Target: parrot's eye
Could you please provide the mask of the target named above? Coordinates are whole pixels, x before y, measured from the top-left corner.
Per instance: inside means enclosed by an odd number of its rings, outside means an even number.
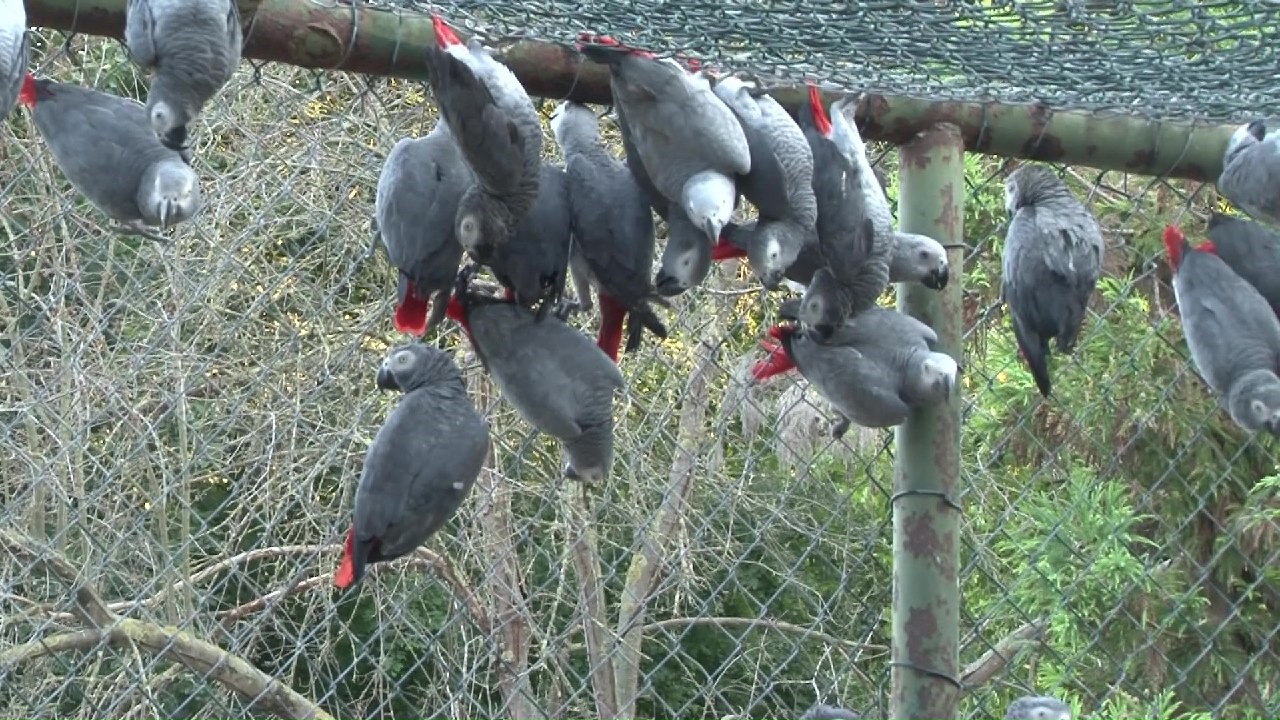
[[[397,353],[393,359],[394,363],[399,366],[408,366],[412,361],[412,355],[408,350]]]

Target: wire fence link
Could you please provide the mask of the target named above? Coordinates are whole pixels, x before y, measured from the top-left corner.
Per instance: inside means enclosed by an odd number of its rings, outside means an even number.
[[[0,715],[7,717],[597,717],[608,707],[626,717],[796,717],[815,700],[885,717],[890,675],[892,431],[857,429],[832,442],[826,404],[794,374],[754,386],[745,379],[778,304],[737,260],[722,263],[666,315],[672,336],[620,359],[629,388],[617,409],[617,455],[609,483],[588,489],[561,477],[559,451],[504,403],[453,324],[443,324],[439,341],[456,352],[475,402],[492,425],[493,453],[464,509],[412,557],[375,566],[355,593],[331,587],[365,450],[395,400],[373,386],[385,350],[403,341],[389,322],[397,274],[374,247],[370,219],[380,164],[397,138],[426,134],[436,118],[423,84],[246,63],[199,120],[194,159],[208,204],[168,245],[114,235],[56,169],[25,112],[11,114],[0,151],[0,221],[9,240],[0,256],[0,494]],[[1108,246],[1103,277],[1075,355],[1053,357],[1055,398],[1042,402],[1019,358],[998,294],[1007,161],[966,155],[962,607],[963,717],[998,717],[1011,698],[1030,692],[1064,697],[1081,717],[1261,717],[1280,713],[1272,639],[1280,625],[1275,454],[1231,425],[1189,365],[1158,237],[1170,221],[1198,234],[1217,198],[1211,185],[1065,167],[1059,170],[1100,219]],[[812,4],[721,4],[721,24],[682,15],[683,3],[625,3],[627,20],[548,2],[502,18],[532,36],[569,36],[563,18],[649,46],[741,45],[740,62],[855,87],[1041,99],[1065,105],[1232,116],[1280,98],[1220,90],[1224,57],[1183,52],[1198,38],[1238,37],[1240,54],[1274,69],[1277,25],[1254,23],[1265,11],[1242,3],[1085,3],[1015,3],[983,16],[969,4],[863,2],[833,20]],[[40,75],[143,98],[146,84],[116,41],[38,32],[33,63]],[[927,83],[889,69],[924,54],[942,63]],[[892,202],[897,196],[896,153],[874,148]],[[1089,77],[1070,60],[1091,52],[1117,63]],[[497,23],[474,2],[456,3],[484,23]],[[1051,50],[1044,40],[1070,30],[1073,40]],[[755,53],[761,36],[781,43]]]

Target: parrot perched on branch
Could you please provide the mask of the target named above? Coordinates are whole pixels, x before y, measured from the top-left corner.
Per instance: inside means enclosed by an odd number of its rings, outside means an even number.
[[[128,0],[126,11],[125,40],[131,59],[142,68],[154,69],[146,104],[150,125],[167,147],[180,153],[187,162],[191,161],[187,126],[201,113],[205,105],[230,78],[236,69],[242,56],[243,42],[240,14],[235,0]]]
[[[360,582],[369,564],[392,560],[411,553],[452,518],[471,490],[489,451],[489,427],[469,399],[460,370],[445,350],[417,343],[392,348],[376,373],[377,388],[401,391],[403,395],[375,436],[367,452],[355,496],[353,521],[346,537],[342,562],[334,577],[334,585],[344,589]]]
[[[200,208],[202,203],[197,175],[177,152],[163,145],[149,125],[147,110],[141,103],[85,87],[36,78],[27,74],[19,101],[32,109],[34,123],[59,168],[74,187],[103,212],[121,224],[114,230],[164,242],[165,237],[153,234],[147,227],[166,229],[191,218]]]

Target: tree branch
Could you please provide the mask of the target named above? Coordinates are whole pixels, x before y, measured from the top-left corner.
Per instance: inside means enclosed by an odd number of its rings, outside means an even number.
[[[0,546],[16,561],[24,560],[57,578],[72,591],[75,603],[72,613],[85,625],[92,628],[101,628],[110,626],[116,617],[103,602],[97,591],[90,584],[79,581],[79,572],[66,560],[49,548],[38,543],[33,539],[0,529]]]
[[[604,601],[604,586],[601,576],[599,552],[593,528],[595,521],[588,489],[583,483],[571,482],[564,492],[568,494],[566,520],[570,554],[573,559],[577,576],[589,673],[591,677],[598,718],[602,720],[613,720],[618,717],[632,717],[618,715],[618,697],[613,664],[607,657],[607,622]]]
[[[713,344],[704,339],[698,343],[692,372],[685,390],[684,404],[680,416],[675,454],[670,472],[668,487],[655,519],[648,531],[639,534],[637,551],[633,554],[620,600],[617,634],[620,639],[620,648],[613,658],[619,717],[634,718],[643,641],[644,619],[658,569],[683,515],[687,497],[692,487],[699,449],[705,441],[705,431],[710,375],[714,371],[715,349],[718,343]]]
[[[964,668],[961,675],[961,682],[965,692],[969,692],[985,684],[1002,671],[1017,653],[1029,645],[1041,644],[1045,623],[1041,621],[1027,623],[1016,629],[998,642],[978,659]]]

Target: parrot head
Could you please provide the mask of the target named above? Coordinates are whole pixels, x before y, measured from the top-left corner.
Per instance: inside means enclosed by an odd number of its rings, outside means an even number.
[[[667,243],[661,258],[661,266],[654,280],[655,291],[662,297],[674,297],[698,285],[706,276],[711,266],[711,250],[709,245],[697,229],[685,223],[669,223]]]
[[[180,157],[171,156],[152,165],[144,176],[139,188],[137,202],[144,217],[152,224],[166,229],[190,218],[200,209],[202,201],[197,175]]]
[[[1227,397],[1227,408],[1232,418],[1242,427],[1252,431],[1265,431],[1275,436],[1280,436],[1280,380],[1273,371],[1260,369],[1247,373],[1239,378],[1232,386]]]
[[[475,262],[485,264],[492,261],[494,252],[497,246],[506,242],[513,231],[508,221],[509,215],[505,206],[499,200],[483,192],[478,184],[470,186],[459,202],[456,231],[459,242]]]
[[[408,393],[420,387],[439,384],[461,379],[456,367],[446,351],[431,345],[419,343],[409,343],[391,349],[379,367],[376,377],[376,386],[381,390],[396,390]]]
[[[1041,696],[1024,696],[1013,701],[1006,709],[1005,720],[1071,720],[1071,708],[1065,703],[1053,697]]]
[[[805,240],[802,236],[797,238],[797,227],[787,223],[761,221],[756,224],[756,234],[748,248],[748,257],[751,265],[765,289],[776,290],[783,279],[787,270],[794,263]]]
[[[949,264],[945,249],[941,244],[926,236],[897,233],[899,253],[895,255],[894,264],[903,261],[909,266],[905,269],[904,276],[918,279],[921,284],[930,289],[939,290],[945,288],[949,281]]]
[[[803,296],[797,315],[799,320],[813,337],[820,342],[828,341],[843,320],[836,290],[836,281],[829,269],[824,267],[815,273]]]
[[[722,173],[711,171],[704,171],[695,174],[686,181],[682,191],[682,205],[691,223],[706,234],[706,243],[713,244],[717,242],[722,230],[731,220],[737,193],[734,181]]]

